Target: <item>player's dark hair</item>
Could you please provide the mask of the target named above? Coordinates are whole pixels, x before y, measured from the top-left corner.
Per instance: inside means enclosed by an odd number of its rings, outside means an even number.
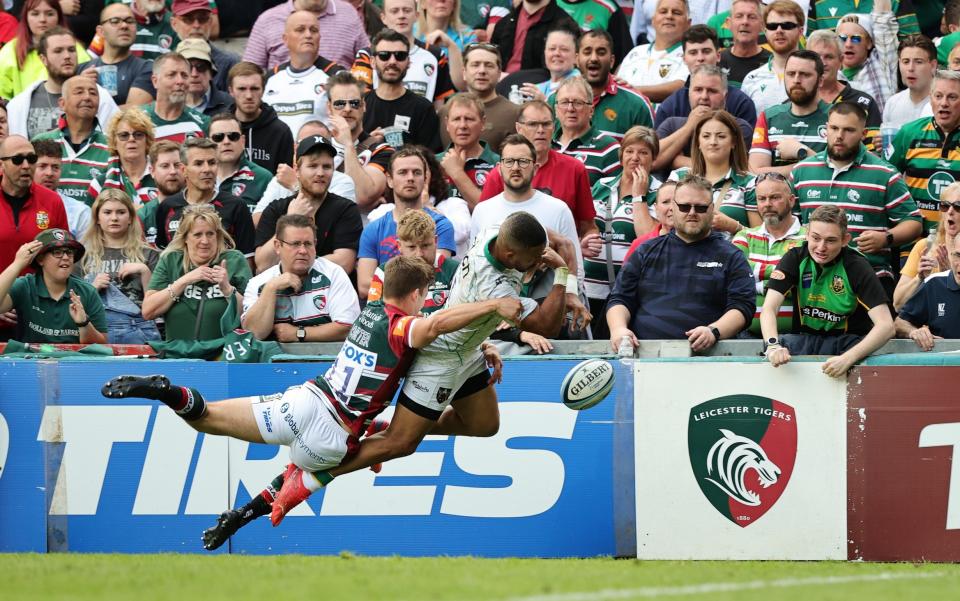
[[[833,114],[850,115],[856,115],[859,121],[865,125],[867,120],[867,112],[864,107],[857,103],[845,101],[835,104],[833,104],[828,111],[828,117]]]
[[[506,247],[515,250],[526,250],[547,245],[548,240],[546,230],[533,215],[524,211],[520,211],[509,215],[502,223],[499,229],[498,240],[504,243]]]
[[[390,259],[384,267],[384,274],[383,295],[384,299],[396,299],[404,297],[414,290],[423,290],[429,287],[435,277],[435,268],[419,257],[404,257],[399,255]]]
[[[287,228],[307,228],[311,229],[316,237],[316,227],[314,219],[308,216],[297,214],[290,214],[288,213],[279,218],[276,224],[275,237],[280,239]]]
[[[691,27],[682,35],[682,45],[684,53],[688,43],[702,43],[708,41],[712,41],[715,50],[719,48],[719,39],[717,34],[714,29],[704,24],[699,24]]]

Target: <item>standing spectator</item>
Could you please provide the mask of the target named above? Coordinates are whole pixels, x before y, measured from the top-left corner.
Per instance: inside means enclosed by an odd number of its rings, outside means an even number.
[[[482,189],[488,175],[495,167],[499,159],[499,155],[491,150],[481,137],[486,124],[484,105],[477,96],[468,93],[454,95],[446,106],[447,110],[444,123],[448,136],[452,141],[445,151],[436,155],[451,186],[450,195],[464,200],[471,210],[479,201]]]
[[[112,96],[117,105],[139,105],[151,103],[157,94],[152,82],[152,62],[130,52],[137,33],[137,21],[131,8],[126,4],[108,4],[101,12],[100,23],[97,27],[97,36],[103,40],[103,47],[99,56],[79,67],[79,73],[91,68],[111,66],[116,68],[116,91],[111,90]]]
[[[110,157],[110,152],[106,137],[101,130],[96,116],[100,100],[98,86],[90,77],[74,76],[63,84],[59,107],[64,113],[60,120],[58,128],[37,137],[37,139],[48,139],[56,141],[61,146],[63,154],[62,174],[58,192],[75,199],[84,200],[91,182],[106,170]]]
[[[347,0],[347,2],[357,10],[358,15],[362,21],[364,30],[369,38],[371,38],[384,28],[382,17],[382,7],[369,0]]]
[[[691,24],[687,0],[657,0],[653,21],[656,37],[652,43],[640,45],[632,49],[623,60],[617,72],[620,77],[655,103],[662,102],[674,92],[682,87],[684,81],[689,74],[683,59],[682,37]]]
[[[935,337],[953,339],[960,337],[960,323],[957,319],[956,303],[960,289],[960,253],[955,250],[948,255],[949,269],[934,274],[924,281],[917,292],[906,302],[895,322],[895,326],[899,337],[912,339],[923,351],[933,350]],[[956,249],[956,238],[950,244]]]
[[[228,89],[227,75],[230,69],[240,61],[240,57],[233,53],[223,50],[210,41],[215,38],[214,29],[219,29],[217,21],[218,16],[214,11],[209,0],[174,0],[171,7],[172,13],[171,24],[181,41],[193,38],[205,40],[210,46],[212,60],[215,67],[214,88],[227,93]]]
[[[868,262],[858,253],[847,247],[851,237],[847,230],[847,215],[838,206],[821,206],[809,215],[806,243],[787,252],[768,281],[768,287],[761,314],[761,323],[765,357],[775,367],[788,363],[794,355],[834,355],[823,363],[822,372],[831,377],[841,377],[856,363],[885,344],[895,334],[893,320],[887,304],[888,298]],[[787,293],[794,291],[796,306],[792,333],[781,337],[777,324],[778,311]]]
[[[788,176],[794,164],[826,148],[826,124],[829,105],[819,98],[819,89],[824,75],[824,64],[817,53],[807,50],[800,50],[791,54],[786,63],[784,82],[780,85],[788,92],[789,102],[770,107],[760,113],[754,133],[749,159],[750,170],[756,173],[774,170]]]
[[[674,228],[672,232],[643,244],[626,260],[606,304],[611,346],[616,350],[625,337],[636,347],[639,339],[687,339],[693,352],[706,351],[721,339],[735,337],[752,318],[754,310],[754,278],[742,252],[718,234],[710,231],[715,209],[710,182],[699,176],[691,175],[679,183],[675,192],[673,214]]]
[[[107,339],[110,344],[145,344],[151,340],[160,340],[160,334],[153,321],[143,319],[141,307],[146,289],[159,259],[159,252],[144,242],[142,229],[130,197],[124,191],[113,188],[102,192],[93,204],[94,219],[82,239],[86,251],[82,260],[75,262],[80,271],[99,293],[105,309]]]
[[[462,23],[460,18],[461,0],[424,0],[421,4],[417,18],[412,31],[414,37],[422,42],[439,38],[438,32],[444,33],[456,46],[461,53],[466,46],[477,41],[477,37],[474,31]]]
[[[613,38],[614,53],[617,62],[626,57],[634,45],[624,11],[616,0],[557,0],[558,5],[566,11],[577,23],[583,31],[598,29],[606,30]]]
[[[889,11],[881,13],[867,14],[848,14],[841,19],[837,29],[837,34],[842,46],[842,73],[851,84],[876,99],[882,111],[886,101],[897,90],[896,79],[897,60],[896,29],[893,13]]]
[[[522,69],[544,68],[544,51],[546,35],[549,31],[562,25],[574,31],[580,29],[575,21],[553,0],[523,0],[512,8],[510,15],[497,21],[491,36],[490,42],[499,48],[504,72],[512,73]]]
[[[157,185],[152,177],[148,160],[148,150],[155,141],[154,127],[148,116],[140,108],[127,108],[116,112],[107,123],[106,132],[107,144],[111,157],[106,169],[97,177],[91,181],[84,201],[91,206],[102,191],[106,189],[114,189],[123,190],[130,198],[134,206],[137,210],[158,198]]]
[[[257,19],[250,34],[243,59],[269,70],[289,60],[288,50],[282,38],[286,20],[294,10],[308,10],[316,15],[320,29],[323,33],[320,41],[319,54],[334,62],[345,66],[352,64],[354,58],[361,49],[367,47],[370,43],[356,10],[349,4],[341,0],[287,0],[281,4],[263,12]]]
[[[191,67],[190,62],[181,55],[170,51],[154,60],[152,82],[157,92],[156,101],[146,106],[146,112],[155,126],[157,140],[171,140],[180,143],[192,136],[205,136],[209,123],[208,118],[200,112],[194,110],[186,105]]]
[[[16,18],[7,11],[11,10],[5,7],[0,9],[0,47],[9,42],[16,36],[16,31],[19,23]]]
[[[282,342],[330,342],[343,341],[360,312],[357,294],[346,272],[339,265],[316,255],[316,227],[311,218],[303,215],[289,214],[279,218],[273,243],[280,262],[251,279],[244,292],[242,323],[244,328],[251,331],[260,340],[272,339]]]
[[[774,0],[767,7],[763,15],[766,36],[773,54],[763,65],[746,74],[741,85],[742,91],[754,100],[758,116],[765,110],[788,100],[787,92],[784,88],[785,71],[788,59],[799,47],[799,42],[805,22],[804,11],[793,0]]]
[[[328,118],[326,88],[330,76],[345,69],[344,67],[318,55],[320,32],[314,13],[302,10],[294,12],[288,17],[283,35],[291,60],[276,67],[266,82],[264,95],[266,102],[272,106],[281,121],[287,125],[291,132],[298,132],[306,121],[316,119],[326,122]]]
[[[932,116],[932,109],[930,103],[930,95],[934,74],[937,68],[936,48],[929,39],[921,35],[907,37],[900,43],[898,55],[900,76],[907,89],[895,93],[886,100],[883,116],[883,125],[898,129],[910,121]]]
[[[621,169],[618,153],[619,142],[614,138],[600,133],[592,124],[594,112],[592,88],[581,76],[575,76],[564,81],[559,87],[555,96],[560,128],[554,135],[553,143],[556,149],[581,161],[586,167],[591,186],[602,178],[617,175]]]
[[[843,208],[846,212],[853,243],[858,251],[864,254],[880,278],[889,299],[894,291],[893,271],[894,249],[911,243],[922,235],[922,218],[900,173],[887,162],[866,151],[862,143],[866,115],[860,105],[841,103],[830,108],[827,126],[828,144],[826,150],[800,162],[793,169],[792,176],[799,200],[802,219],[807,220],[817,208],[826,205]]]
[[[259,273],[274,265],[279,261],[274,243],[277,222],[284,214],[297,214],[312,217],[318,228],[317,237],[317,255],[323,257],[340,266],[349,274],[354,270],[363,225],[357,205],[353,202],[328,191],[337,150],[329,140],[320,136],[311,136],[300,141],[297,148],[297,174],[300,185],[300,192],[287,198],[274,201],[265,209],[257,226],[256,239],[256,262]]]
[[[38,45],[38,54],[48,73],[48,79],[34,82],[9,102],[7,108],[10,119],[9,125],[12,132],[32,139],[41,134],[57,128],[62,112],[59,105],[63,84],[77,73],[76,38],[67,30],[58,26],[46,31],[40,38]],[[96,116],[104,122],[118,108],[104,88],[98,87],[100,98]]]
[[[38,158],[34,175],[34,181],[50,190],[58,190],[62,168],[62,150],[59,144],[53,140],[34,140],[33,145]],[[84,202],[58,193],[63,203],[66,214],[70,232],[78,239],[82,237],[90,223],[91,217],[90,207]]]
[[[272,177],[271,173],[253,162],[246,156],[245,141],[239,123],[231,113],[221,113],[211,118],[210,131],[210,138],[216,145],[216,153],[218,165],[217,188],[228,191],[230,195],[243,201],[252,214]]]
[[[522,107],[520,117],[515,127],[517,132],[533,144],[536,152],[537,168],[534,173],[532,183],[534,189],[561,200],[567,205],[574,217],[578,234],[584,235],[595,228],[594,219],[595,215],[588,174],[583,163],[552,148],[553,131],[555,126],[553,110],[545,101],[532,100]],[[504,182],[499,168],[489,172],[479,199],[483,202],[504,192]]]
[[[217,212],[221,226],[229,233],[236,249],[245,254],[252,254],[254,250],[254,230],[249,209],[227,189],[218,190],[216,184],[217,167],[217,143],[205,138],[189,138],[180,149],[181,168],[186,184],[184,190],[163,200],[157,208],[156,219],[158,230],[155,244],[160,248],[166,248],[174,238],[180,228],[184,211],[191,205],[209,204]]]
[[[180,155],[180,145],[164,139],[149,146],[148,156],[150,168],[150,174],[156,185],[156,197],[143,204],[138,211],[138,216],[142,223],[146,241],[151,245],[155,245],[158,230],[157,209],[162,201],[181,192],[186,185]],[[141,187],[145,184],[141,180]]]
[[[888,11],[895,13],[892,32],[899,33],[902,39],[909,35],[920,34],[920,28],[914,7],[916,3],[911,0],[867,0],[856,2],[852,0],[822,0],[810,3],[810,16],[809,31],[837,29],[844,16],[854,13],[872,13]]]
[[[720,66],[727,71],[730,85],[740,88],[747,74],[767,63],[771,56],[770,52],[760,46],[760,38],[764,29],[764,20],[762,16],[761,0],[733,0],[730,15],[730,29],[732,33],[732,45],[720,52]]]
[[[0,274],[0,314],[14,309],[18,315],[16,339],[22,342],[80,343],[84,344],[105,343],[107,326],[102,303],[93,287],[72,274],[75,262],[84,255],[84,248],[67,230],[51,229],[39,233],[34,240],[21,246],[10,264]],[[18,277],[28,266],[33,266],[37,272]]]
[[[137,29],[135,41],[131,49],[134,54],[148,60],[154,60],[163,55],[172,51],[180,42],[179,37],[171,24],[171,15],[164,0],[133,0],[131,7],[137,22]]]
[[[223,226],[215,209],[208,204],[201,204],[184,209],[181,225],[169,246],[162,254],[152,276],[143,302],[142,313],[146,320],[164,316],[166,340],[211,340],[222,336],[220,321],[228,306],[229,298],[234,295],[241,302],[240,290],[245,290],[252,275],[243,254],[233,248],[233,240]]]
[[[205,41],[196,37],[182,41],[177,48],[177,52],[189,62],[189,76],[188,80],[186,106],[208,117],[226,111],[233,102],[232,98],[228,93],[218,89],[212,85],[212,79],[218,68],[211,57],[211,46]]]
[[[229,92],[234,99],[234,104],[230,108],[239,122],[246,140],[248,156],[256,163],[271,172],[276,173],[280,164],[293,164],[293,135],[288,126],[280,120],[275,110],[268,104],[262,101],[266,77],[262,68],[249,62],[243,61],[231,68],[228,80]]]
[[[562,81],[574,75],[581,75],[576,65],[579,32],[559,27],[548,32],[544,52],[545,67],[549,74],[549,79],[538,84],[525,83],[520,86],[520,91],[526,96],[533,98],[544,100],[555,92]],[[529,72],[521,71],[517,75]]]
[[[791,249],[802,244],[806,238],[806,228],[793,213],[796,197],[788,180],[778,172],[768,172],[757,177],[756,190],[757,211],[763,221],[760,225],[739,231],[731,242],[743,251],[744,255],[753,271],[756,282],[756,313],[748,328],[751,335],[759,338],[761,334],[760,317],[769,279],[784,254]],[[791,330],[793,317],[793,299],[788,294],[777,314],[778,331],[785,332]]]
[[[67,27],[62,8],[57,0],[26,0],[21,11],[16,37],[0,48],[0,97],[9,100],[24,90],[32,83],[49,77],[36,49],[41,34],[56,26]],[[88,61],[90,57],[77,41],[76,50],[78,64]]]

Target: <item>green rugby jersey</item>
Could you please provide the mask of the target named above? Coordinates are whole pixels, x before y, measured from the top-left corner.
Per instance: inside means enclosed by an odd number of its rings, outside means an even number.
[[[855,248],[857,238],[865,231],[877,231],[884,232],[904,221],[921,221],[920,213],[899,171],[887,162],[871,153],[861,144],[859,152],[851,164],[838,170],[834,168],[825,151],[799,162],[793,169],[791,175],[798,199],[802,219],[806,224],[811,213],[820,206],[827,205],[837,206],[847,212],[848,230],[852,237],[851,246]],[[890,249],[883,249],[880,253],[865,255],[879,275],[892,276],[891,257]]]
[[[148,60],[152,60],[164,54],[175,50],[180,41],[179,36],[173,28],[170,21],[172,16],[169,11],[165,11],[158,16],[152,15],[146,18],[137,16],[137,28],[135,40],[130,49],[132,54],[136,55]]]
[[[602,93],[598,96],[594,96],[594,114],[591,125],[601,133],[612,137],[619,141],[628,129],[636,125],[641,125],[653,128],[654,124],[652,106],[647,98],[641,93],[626,86],[620,86],[611,77]],[[556,92],[549,96],[548,103],[556,110]]]
[[[598,131],[596,127],[592,127],[579,138],[573,140],[565,147],[561,146],[560,137],[562,132],[560,128],[556,128],[553,139],[553,148],[565,154],[581,161],[584,165],[590,179],[591,186],[595,185],[601,178],[613,176],[622,171],[619,155],[619,142],[611,136],[605,135]]]
[[[86,203],[91,206],[101,191],[105,189],[117,189],[125,191],[131,198],[135,206],[139,208],[158,198],[156,183],[149,172],[144,173],[138,185],[134,185],[132,181],[124,172],[118,157],[112,157],[105,172],[101,173],[97,178],[91,181],[87,191]]]
[[[429,286],[427,298],[421,310],[422,314],[427,315],[444,308],[450,291],[453,278],[460,261],[437,254],[435,261],[435,281]],[[376,269],[370,285],[367,302],[372,302],[382,299],[385,264],[381,264]]]
[[[846,15],[854,13],[870,15],[873,10],[873,0],[816,0],[811,6],[807,29],[808,33],[820,29],[830,29],[835,30],[841,18]],[[908,35],[921,33],[919,23],[911,1],[891,0],[891,8],[897,18],[898,28],[898,36],[901,40]]]
[[[595,223],[603,239],[603,244],[600,254],[594,258],[583,257],[585,287],[588,298],[601,299],[609,296],[612,282],[607,268],[608,246],[611,267],[615,278],[622,266],[627,251],[636,237],[636,233],[633,220],[633,197],[629,196],[621,197],[619,191],[622,174],[599,180],[592,188],[592,193],[596,215]],[[655,200],[655,192],[651,195]]]
[[[613,0],[594,0],[571,3],[564,0],[556,0],[557,4],[576,21],[583,31],[594,29],[608,30],[609,23],[618,6]]]
[[[902,126],[894,138],[892,154],[889,158],[890,163],[903,173],[904,179],[914,200],[922,213],[925,233],[936,228],[941,216],[938,207],[941,192],[947,186],[955,181],[960,173],[960,127],[947,134],[938,126],[932,117],[926,117],[908,123]]]
[[[108,164],[112,158],[106,137],[95,122],[94,129],[77,151],[69,141],[69,135],[65,118],[61,116],[59,128],[39,135],[35,139],[53,140],[61,146],[62,154],[61,177],[56,191],[68,197],[92,205],[92,201],[88,195],[89,185],[107,171]]]
[[[264,168],[249,160],[246,156],[246,150],[244,156],[235,172],[218,184],[219,188],[229,190],[231,195],[243,201],[252,213],[262,197],[267,186],[273,178],[273,174]]]
[[[464,172],[477,187],[482,191],[488,175],[496,166],[499,161],[499,155],[492,151],[484,141],[480,141],[481,149],[481,153],[476,157],[466,159],[464,163]],[[462,194],[451,179],[448,176],[449,194],[450,197],[464,198]],[[452,143],[446,150],[436,155],[437,161],[442,163],[443,158],[453,146]]]
[[[766,154],[772,156],[772,165],[776,167],[790,164],[794,161],[787,161],[780,158],[777,148],[780,140],[786,137],[793,137],[816,152],[820,152],[826,150],[826,124],[830,105],[821,100],[813,113],[801,116],[795,115],[792,111],[792,103],[788,102],[771,107],[760,113],[755,128],[750,153]]]
[[[745,227],[749,227],[748,211],[756,212],[755,181],[756,177],[749,173],[735,173],[731,167],[726,177],[713,183],[713,199],[715,204],[719,205],[720,212],[737,221]],[[686,166],[672,172],[668,178],[670,180],[680,181],[691,171]]]
[[[162,118],[156,113],[156,102],[140,107],[147,113],[155,127],[155,141],[168,140],[181,144],[189,137],[204,137],[209,128],[209,117],[185,105],[179,117],[169,121]]]

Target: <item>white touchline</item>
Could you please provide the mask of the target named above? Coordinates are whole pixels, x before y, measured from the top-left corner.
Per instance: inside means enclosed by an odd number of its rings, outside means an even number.
[[[752,590],[760,590],[770,588],[784,588],[865,582],[934,578],[945,577],[947,573],[940,572],[918,573],[887,572],[852,576],[839,576],[761,580],[742,582],[720,582],[670,587],[650,587],[627,589],[606,589],[590,592],[559,593],[518,597],[511,597],[505,601],[597,601],[643,597],[648,598],[666,597]]]

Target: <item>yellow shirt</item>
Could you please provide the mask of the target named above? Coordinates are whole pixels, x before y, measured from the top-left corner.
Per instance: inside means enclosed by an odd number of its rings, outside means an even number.
[[[48,75],[45,67],[40,60],[37,50],[32,50],[27,53],[22,67],[17,67],[16,50],[17,40],[13,39],[0,50],[0,97],[9,100],[35,82],[47,79]],[[91,58],[83,47],[77,42],[77,57],[78,65],[89,61]]]

